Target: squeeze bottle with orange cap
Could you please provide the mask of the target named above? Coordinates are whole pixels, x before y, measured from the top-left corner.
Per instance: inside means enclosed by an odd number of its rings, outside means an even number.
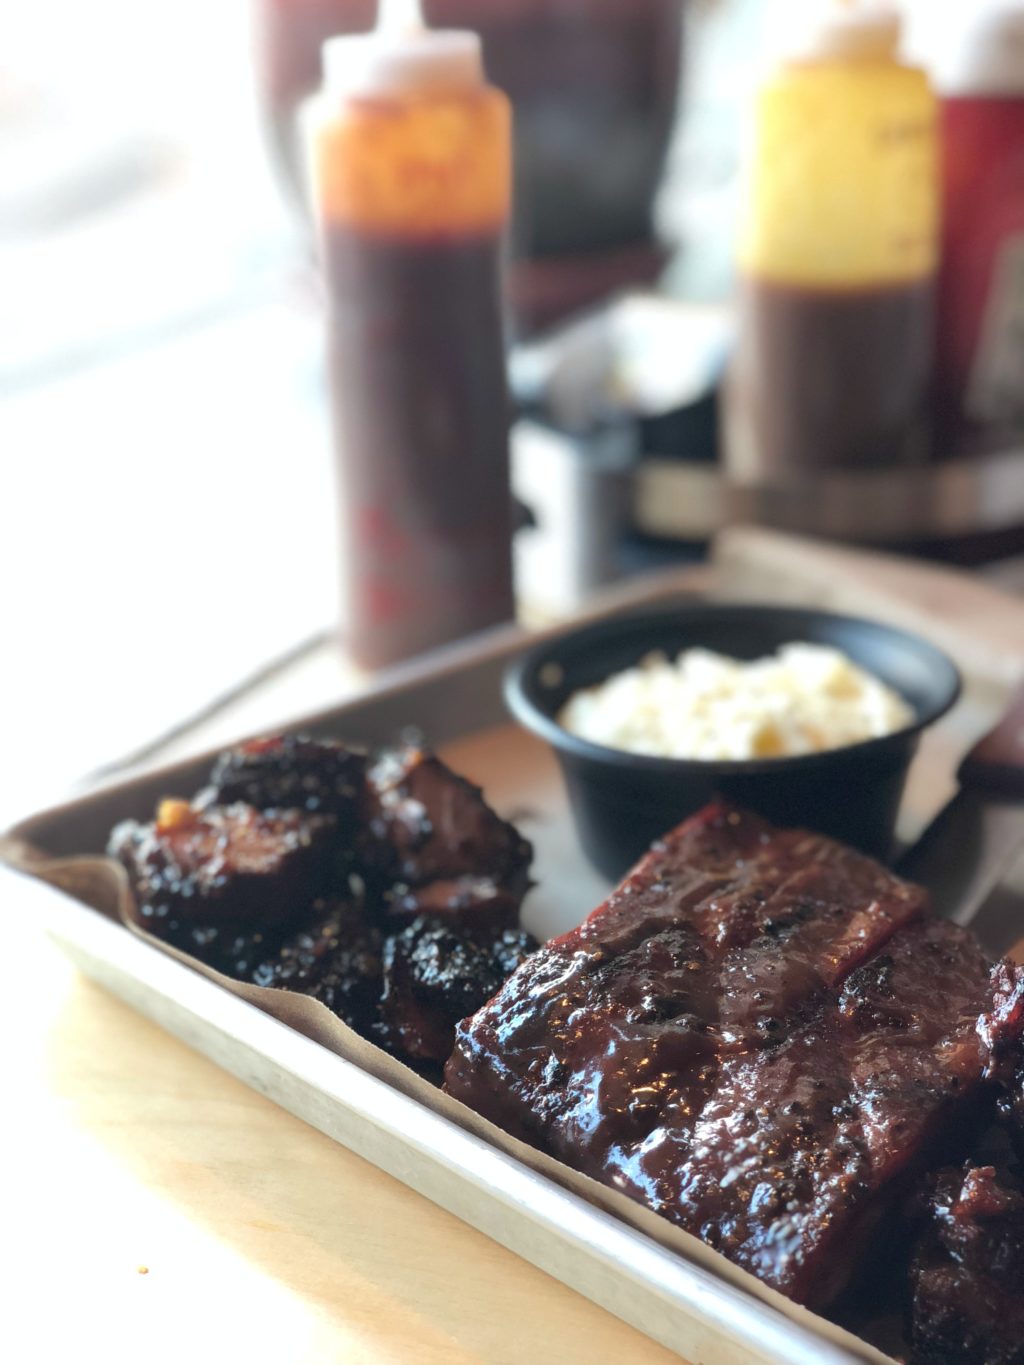
[[[819,3],[759,92],[739,249],[739,339],[726,390],[726,460],[731,477],[742,482],[785,483],[822,468],[906,465],[926,458],[937,241],[936,102],[925,73],[899,60],[900,19],[887,3]]]
[[[417,5],[383,4],[381,25],[373,34],[332,38],[323,47],[324,87],[309,116],[311,173],[328,299],[329,364],[338,477],[344,626],[353,658],[366,668],[384,665],[513,617],[509,427],[500,278],[503,234],[510,204],[510,111],[506,97],[484,81],[479,41],[474,33],[423,28]]]

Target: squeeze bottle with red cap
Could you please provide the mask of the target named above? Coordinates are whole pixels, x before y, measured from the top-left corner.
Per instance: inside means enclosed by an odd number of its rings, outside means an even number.
[[[1024,3],[999,0],[966,12],[955,46],[939,69],[943,147],[943,231],[937,338],[937,424],[941,453],[965,453],[1019,437],[1024,430]]]
[[[310,116],[311,172],[328,299],[329,365],[338,480],[344,629],[353,659],[376,668],[513,617],[508,403],[501,298],[502,241],[510,206],[510,108],[504,95],[484,82],[479,39],[471,32],[424,29],[416,5],[384,5],[381,26],[373,34],[332,38],[324,46],[324,88]]]

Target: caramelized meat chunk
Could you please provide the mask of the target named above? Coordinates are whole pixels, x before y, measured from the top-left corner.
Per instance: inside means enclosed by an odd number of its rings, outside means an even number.
[[[935,1179],[927,1205],[926,1224],[912,1260],[910,1324],[914,1365],[1024,1365],[1024,1199],[1018,1182],[991,1166],[942,1171]]]
[[[863,856],[816,835],[778,831],[752,816],[715,805],[661,842],[582,927],[547,945],[525,963],[485,1007],[460,1025],[446,1072],[447,1089],[504,1128],[657,1210],[797,1300],[824,1304],[838,1293],[853,1264],[853,1247],[882,1210],[896,1180],[922,1161],[939,1132],[949,1130],[984,1080],[992,1055],[976,1024],[984,1009],[1012,1032],[1004,1010],[995,1009],[987,964],[969,934],[951,925],[921,922],[927,897]]]
[[[268,955],[277,951],[289,931],[287,926],[279,925],[246,930],[233,926],[183,924],[166,921],[155,926],[144,922],[143,926],[166,940],[182,951],[188,953],[225,975],[240,981],[250,981],[256,969]]]
[[[419,1058],[443,1063],[451,1053],[456,1022],[480,1008],[497,991],[505,979],[536,947],[535,941],[523,931],[509,928],[496,935],[476,936],[451,924],[422,916],[386,940],[384,951],[384,993],[380,1008],[392,1045],[400,1052]]]
[[[438,758],[418,748],[409,746],[386,753],[369,769],[364,809],[362,852],[366,870],[385,886],[385,899],[391,912],[411,919],[424,912],[464,922],[484,922],[503,927],[514,922],[527,885],[532,849],[513,826],[500,819],[484,800],[480,789],[455,774]]]
[[[352,836],[366,771],[366,754],[337,742],[297,736],[263,738],[250,741],[222,754],[215,764],[203,800],[209,804],[226,805],[241,801],[262,810],[298,809],[312,813],[331,814],[338,818],[342,834]]]
[[[139,924],[162,937],[173,935],[182,925],[217,926],[245,926],[250,932],[299,921],[329,874],[334,834],[334,818],[289,810],[265,813],[243,803],[198,809],[182,801],[163,801],[154,824],[142,825],[130,821],[115,828],[107,851],[126,866],[135,895]]]
[[[130,873],[140,925],[216,969],[239,980],[303,993],[319,1000],[347,1024],[407,1059],[440,1064],[450,1054],[456,1021],[486,1002],[534,944],[517,929],[518,909],[528,884],[529,845],[487,805],[479,791],[430,754],[409,747],[383,754],[368,772],[366,754],[334,741],[275,737],[245,743],[218,759],[209,784],[192,802],[164,801],[153,824],[126,823],[115,830],[108,849]]]
[[[352,1028],[365,1035],[373,1031],[378,1021],[382,982],[381,935],[377,928],[363,919],[358,909],[349,902],[319,902],[314,905],[312,923],[286,941],[277,953],[257,966],[250,978],[255,985],[293,990],[317,999]]]

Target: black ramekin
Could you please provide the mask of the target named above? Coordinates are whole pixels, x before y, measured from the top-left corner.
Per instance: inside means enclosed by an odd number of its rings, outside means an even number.
[[[717,795],[757,812],[779,825],[807,827],[828,834],[885,860],[891,852],[896,819],[906,777],[922,731],[949,710],[960,694],[960,676],[951,659],[925,640],[883,624],[816,610],[756,605],[693,604],[610,618],[545,639],[510,667],[505,680],[506,702],[519,722],[552,745],[561,765],[581,844],[590,861],[605,875],[618,879],[655,839]],[[833,645],[905,698],[914,711],[913,723],[889,735],[813,755],[744,761],[680,760],[639,755],[588,742],[569,733],[554,718],[570,695],[638,663],[654,650],[672,657],[690,647],[704,647],[744,661],[760,658],[793,641]]]

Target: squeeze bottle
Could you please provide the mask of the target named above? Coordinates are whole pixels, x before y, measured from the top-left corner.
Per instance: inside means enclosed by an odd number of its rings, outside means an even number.
[[[831,3],[818,9],[759,91],[739,251],[739,341],[727,385],[725,435],[727,469],[740,482],[785,483],[813,470],[906,465],[926,459],[937,242],[936,102],[925,73],[899,60],[900,22],[896,9],[882,3]]]
[[[344,629],[353,659],[364,667],[379,667],[513,617],[509,420],[501,295],[502,241],[510,206],[510,109],[505,96],[484,81],[479,40],[472,32],[425,29],[415,5],[385,4],[375,33],[330,39],[323,48],[324,88],[309,117],[312,183],[328,299],[329,366],[338,487]]]

